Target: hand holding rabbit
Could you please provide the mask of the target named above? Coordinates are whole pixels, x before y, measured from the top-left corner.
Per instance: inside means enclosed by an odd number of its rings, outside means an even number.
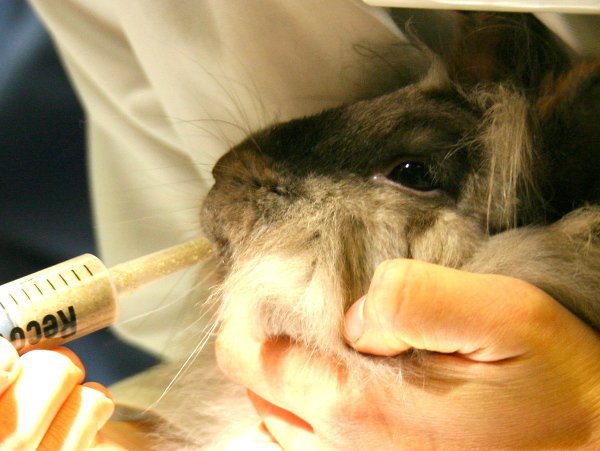
[[[565,447],[593,449],[600,442],[600,393],[600,341],[592,330],[542,291],[524,282],[503,276],[474,274],[415,261],[398,260],[384,263],[377,271],[366,298],[350,308],[346,315],[347,335],[358,332],[360,338],[350,344],[358,351],[381,355],[396,355],[406,363],[403,377],[391,376],[393,380],[370,379],[362,387],[349,384],[345,367],[319,354],[312,354],[296,343],[282,340],[260,340],[250,335],[239,340],[241,331],[225,327],[220,342],[227,342],[227,348],[217,347],[221,367],[232,377],[250,389],[250,397],[270,432],[285,449],[440,449],[507,448],[518,445],[539,448]],[[228,334],[237,334],[239,346],[233,350]]]

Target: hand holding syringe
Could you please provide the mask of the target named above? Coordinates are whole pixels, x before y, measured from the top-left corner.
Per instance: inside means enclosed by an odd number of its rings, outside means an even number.
[[[99,259],[89,253],[0,286],[0,335],[11,341],[19,353],[38,348],[54,348],[72,340],[113,324],[117,318],[117,300],[125,294],[135,291],[145,285],[194,264],[210,255],[210,245],[206,239],[200,238],[107,269]]]
[[[61,348],[50,351],[33,349],[54,347],[112,324],[117,320],[117,302],[118,298],[145,285],[198,262],[210,255],[210,246],[205,239],[200,238],[108,269],[93,255],[84,255],[6,284],[0,287],[0,334],[12,342],[12,346],[0,338],[0,449],[10,451],[45,449],[97,449],[126,449],[117,445],[99,429],[106,431],[106,424],[114,409],[114,404],[105,388],[95,383],[84,383],[85,370],[77,357],[67,349]],[[139,449],[143,446],[135,445],[129,449]],[[23,355],[19,358],[13,346]],[[125,434],[129,440],[136,434]]]

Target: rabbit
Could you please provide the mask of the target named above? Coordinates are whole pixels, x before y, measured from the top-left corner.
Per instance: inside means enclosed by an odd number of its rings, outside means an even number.
[[[284,336],[344,359],[355,359],[340,336],[343,315],[348,306],[366,292],[375,268],[385,259],[412,258],[469,271],[502,274],[523,279],[544,290],[593,327],[600,330],[600,304],[595,301],[600,288],[600,214],[599,199],[600,133],[595,125],[600,109],[600,65],[596,62],[576,63],[533,16],[480,14],[464,14],[461,44],[446,65],[434,59],[426,78],[379,97],[345,105],[259,131],[224,155],[213,168],[215,182],[202,207],[203,226],[222,260],[225,275],[221,289],[220,321],[245,318],[257,332],[271,337]],[[519,50],[528,37],[531,48]]]
[[[378,359],[356,353],[345,344],[341,334],[344,311],[366,291],[376,267],[385,260],[400,258],[416,259],[474,272],[502,274],[522,279],[544,290],[596,330],[600,330],[600,209],[600,129],[595,125],[600,113],[600,62],[575,58],[534,16],[517,14],[460,13],[454,46],[438,55],[414,37],[413,43],[430,63],[423,78],[385,94],[326,110],[318,114],[273,125],[255,133],[229,151],[213,167],[215,183],[201,206],[202,228],[214,245],[220,267],[220,283],[213,296],[218,305],[217,322],[238,321],[260,336],[288,338],[339,360],[358,381],[385,371],[402,372],[402,359]],[[174,390],[184,400],[199,382],[193,375]],[[185,440],[202,441],[200,427],[185,432]]]

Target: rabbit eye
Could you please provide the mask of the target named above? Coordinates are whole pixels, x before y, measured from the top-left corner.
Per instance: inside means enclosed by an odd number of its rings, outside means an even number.
[[[393,168],[386,176],[390,180],[412,189],[420,191],[432,191],[438,188],[433,176],[430,171],[429,167],[426,163],[419,161],[405,161]]]

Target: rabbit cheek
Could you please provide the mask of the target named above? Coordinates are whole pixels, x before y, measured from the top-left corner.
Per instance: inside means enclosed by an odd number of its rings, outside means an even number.
[[[412,228],[408,235],[410,257],[416,259],[456,268],[461,266],[467,261],[486,238],[486,234],[480,222],[471,219],[449,209],[440,213],[433,224],[424,229]]]
[[[344,253],[341,249],[344,245],[335,233],[342,227],[348,235],[348,242],[354,237],[353,228],[361,226],[352,224],[340,225],[347,221],[327,208],[314,208],[310,200],[298,200],[277,218],[261,218],[246,233],[246,238],[235,250],[228,277],[224,281],[220,289],[221,303],[220,320],[225,321],[245,321],[254,334],[261,336],[285,336],[332,352],[335,347],[338,354],[343,347],[339,332],[349,287],[357,287],[357,283],[344,285],[338,276],[353,265],[345,261]],[[363,288],[368,282],[368,277],[361,276]],[[352,278],[348,273],[343,279]]]

